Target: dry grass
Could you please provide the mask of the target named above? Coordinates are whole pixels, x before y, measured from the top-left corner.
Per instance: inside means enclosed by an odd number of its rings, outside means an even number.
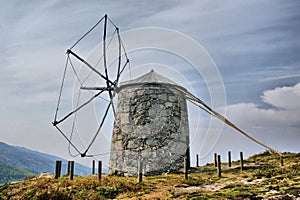
[[[300,197],[300,154],[285,154],[285,165],[281,168],[278,156],[265,153],[257,155],[251,157],[245,161],[245,170],[241,172],[239,168],[239,162],[234,162],[233,168],[227,168],[224,163],[221,178],[217,177],[216,169],[211,165],[192,169],[193,173],[189,173],[189,180],[184,180],[183,174],[171,174],[156,176],[143,177],[143,183],[137,183],[137,177],[121,177],[104,175],[101,182],[97,181],[97,176],[76,176],[73,181],[68,180],[68,177],[62,177],[58,179],[33,177],[17,183],[11,184],[7,184],[0,186],[0,199],[260,199],[269,197],[279,195],[278,199],[282,199],[290,197]]]

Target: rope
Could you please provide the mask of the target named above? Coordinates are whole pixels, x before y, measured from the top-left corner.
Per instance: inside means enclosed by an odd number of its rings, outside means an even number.
[[[64,69],[62,83],[61,83],[59,95],[57,105],[55,115],[53,124],[56,120],[57,118],[57,117],[60,104],[61,97],[62,95],[63,87],[66,75],[67,68],[68,64],[69,56],[68,54],[66,61],[65,67]]]
[[[109,152],[104,152],[106,153],[93,154],[92,156],[95,157],[93,156],[98,156],[107,155],[111,153]]]
[[[112,35],[107,45],[106,50],[108,49],[112,41],[114,36],[115,36],[116,30],[116,28]],[[96,64],[95,65],[95,69],[97,67],[103,58],[104,55],[102,53],[102,57],[101,55],[100,57]],[[89,77],[90,75],[90,74],[93,72],[90,72]]]
[[[122,39],[120,39],[121,45],[124,52],[124,54],[127,60],[129,61],[126,51],[126,50],[123,43]]]
[[[116,28],[112,36],[111,37],[111,38],[106,48],[107,49],[108,49],[111,43],[116,32]],[[97,67],[103,58],[103,53],[101,57],[100,55],[100,57],[95,65],[95,69],[97,69]],[[94,71],[91,71],[82,82],[82,84],[86,82],[89,78],[93,72]],[[99,98],[101,98],[105,100],[107,100],[101,97]]]
[[[111,102],[109,103],[104,115],[97,131],[96,132],[96,133],[91,142],[85,151],[82,155],[83,156],[87,155],[85,154],[87,153],[94,142],[100,131],[104,123],[106,117],[108,113],[111,103]]]
[[[99,23],[100,25],[101,21],[108,15],[106,15],[100,19],[91,29],[87,32],[78,40],[72,45],[70,49],[74,48],[80,41],[84,38],[94,29],[98,26]]]
[[[106,32],[107,26],[107,15],[105,15],[104,27],[103,38],[103,62],[105,73],[105,77],[107,86],[108,88],[110,86],[109,82],[108,73],[107,67],[106,54],[106,36],[107,30]]]
[[[82,81],[80,79],[78,74],[75,69],[74,64],[73,64],[71,59],[68,54],[68,59],[71,66],[75,75],[81,86],[86,82],[89,77],[93,72],[92,70],[87,77]],[[103,97],[99,96],[99,98],[103,99],[103,100],[108,102],[111,101]],[[90,93],[94,94],[94,93],[89,90]]]
[[[69,140],[72,141],[74,131],[75,127],[76,120],[77,116],[77,111],[74,116],[74,118],[72,124],[71,132]],[[72,157],[76,157],[80,155],[79,153],[75,155],[72,154],[70,148],[71,146],[69,142],[68,149],[69,155]],[[76,104],[76,108],[78,108],[80,98],[81,94],[81,90],[79,90],[79,94],[78,95]],[[81,140],[80,138],[81,145],[82,144],[84,146]]]
[[[131,65],[128,59],[129,64],[128,69],[129,67],[129,76],[130,80],[132,80],[131,69]]]
[[[121,39],[119,34],[119,30],[117,27],[116,32],[117,30],[118,40],[119,45],[118,48],[119,46],[118,54],[119,52],[118,59],[118,67],[117,74],[116,85],[118,85],[118,83],[120,75],[121,60],[121,53],[122,49],[120,48],[122,48],[121,43]]]
[[[123,67],[119,74],[120,77],[121,75],[128,63],[129,63],[129,69],[130,81],[131,79],[131,73],[130,66],[130,62],[125,49],[123,42],[121,38],[121,36],[119,40],[119,41],[121,44],[121,46],[124,52],[124,54],[126,58],[126,62]],[[120,36],[119,33],[117,34]]]
[[[76,77],[80,84],[81,86],[83,83],[80,79],[78,75],[72,62],[68,54],[68,58],[71,66]]]
[[[67,54],[71,54],[75,57],[82,62],[94,72],[104,79],[105,80],[111,83],[112,84],[114,83],[109,80],[107,80],[107,78],[100,72],[96,69],[90,64],[78,55],[69,49],[67,51]]]
[[[194,101],[193,100],[193,99],[187,96],[186,95],[187,100],[188,100],[196,106],[198,107],[209,114],[214,116],[214,114],[210,112],[210,111],[205,108],[201,106],[201,103],[200,105],[198,104]]]
[[[69,139],[58,126],[55,126],[55,127],[63,136],[75,150],[80,154],[81,154],[77,147],[72,143]]]
[[[108,16],[106,14],[106,16],[111,24],[116,28],[118,28]]]
[[[128,58],[122,69],[120,73],[120,76],[129,62],[129,64],[130,64],[129,60]],[[130,73],[130,77],[131,79],[131,75]]]
[[[120,36],[119,32],[119,28],[115,25],[107,15],[105,15],[90,29],[71,46],[67,51],[67,58],[63,75],[63,79],[60,88],[59,96],[53,124],[56,128],[63,136],[68,142],[68,148],[69,154],[73,157],[80,155],[83,157],[91,157],[99,155],[106,155],[111,152],[96,154],[92,155],[92,154],[87,155],[87,151],[88,152],[98,136],[102,128],[108,114],[111,105],[114,108],[113,96],[115,95],[115,91],[108,90],[110,99],[109,100],[100,96],[106,89],[100,91],[93,96],[85,102],[83,104],[79,105],[81,90],[80,90],[78,95],[75,109],[66,115],[61,119],[57,120],[60,103],[62,96],[67,70],[69,63],[81,87],[88,80],[90,76],[93,72],[97,74],[106,81],[107,88],[110,88],[112,86],[117,86],[120,76],[124,70],[127,65],[131,66],[123,43]],[[90,143],[86,149],[83,153],[76,147],[72,141],[74,138],[74,131],[76,131],[79,137],[79,139],[84,149],[86,148],[81,139],[78,131],[76,127],[77,119],[77,112],[79,111],[97,97],[101,98],[109,103],[106,109],[101,122],[97,130]],[[103,21],[104,18],[105,20],[103,38],[103,54],[96,63],[94,67],[81,57],[71,50],[90,33]],[[117,32],[119,45],[118,47],[119,51],[118,64],[118,70],[116,79],[113,83],[109,78],[108,71],[108,67],[106,61],[106,51],[110,46]],[[91,72],[85,77],[80,78],[78,72],[73,63],[70,54],[76,58],[90,68]],[[66,120],[72,115],[74,116],[69,137],[60,129],[59,124]],[[115,29],[109,41],[106,46],[107,28],[107,19],[115,28]],[[99,64],[103,58],[105,73],[104,75],[96,69],[99,65]],[[70,151],[72,146],[78,154],[74,154]],[[122,61],[126,63],[121,70]],[[126,61],[121,58],[122,55],[126,57]],[[122,49],[124,52],[123,54]]]
[[[187,91],[184,90],[179,87],[175,86],[172,86],[176,89],[184,94],[189,97],[189,99],[204,106],[210,112],[207,112],[225,123],[245,136],[256,143],[268,149],[272,152],[281,156],[283,155],[278,151],[268,146],[257,140],[239,128],[223,116],[217,112],[212,109],[201,100],[193,95]]]
[[[103,90],[101,91],[95,95],[87,101],[77,108],[65,116],[65,117],[58,121],[54,121],[54,125],[56,125],[62,122],[72,115],[73,114],[75,113],[81,109],[86,105],[92,101],[92,100],[98,96],[103,92],[105,91]]]

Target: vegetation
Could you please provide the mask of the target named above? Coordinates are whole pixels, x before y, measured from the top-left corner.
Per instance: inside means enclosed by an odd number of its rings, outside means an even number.
[[[8,182],[19,181],[29,177],[37,174],[37,173],[31,170],[29,170],[25,168],[20,167],[16,167],[9,165],[5,165],[7,164],[0,163],[0,184],[6,183]]]
[[[233,167],[228,168],[227,162],[221,165],[223,169],[221,179],[217,175],[215,167],[211,164],[197,168],[192,168],[188,180],[184,180],[183,174],[168,174],[164,175],[143,177],[143,183],[137,183],[137,177],[124,177],[103,175],[101,182],[97,180],[97,176],[75,176],[74,180],[70,181],[66,175],[58,179],[33,177],[17,183],[11,184],[7,184],[0,186],[0,199],[86,199],[261,199],[265,198],[278,199],[290,199],[300,197],[300,154],[284,153],[284,166],[280,166],[279,156],[267,153],[257,155],[253,156],[245,160],[245,171],[239,170],[239,161],[233,162]]]
[[[0,142],[0,184],[16,181],[22,180],[27,177],[41,173],[48,172],[53,173],[55,168],[55,160],[62,160],[64,164],[62,166],[62,170],[66,172],[67,165],[67,161],[55,156],[34,151],[21,147],[13,146]],[[79,164],[75,164],[75,172],[78,174],[83,174],[85,175],[90,173],[90,168],[83,166]]]

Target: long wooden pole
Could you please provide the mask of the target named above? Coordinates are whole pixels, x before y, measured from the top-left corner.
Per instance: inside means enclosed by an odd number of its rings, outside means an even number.
[[[228,151],[228,167],[231,167],[231,151]]]
[[[69,179],[72,180],[74,179],[74,161],[70,161],[70,170]]]
[[[216,168],[217,166],[217,153],[214,153],[214,162]]]
[[[244,169],[244,165],[243,156],[243,152],[240,152],[240,163],[241,171],[245,170]]]
[[[184,177],[187,181],[188,177],[188,159],[186,155],[184,158]]]
[[[217,166],[218,177],[221,177],[221,155],[218,155],[217,158],[218,159]]]
[[[138,165],[138,183],[141,183],[142,182],[142,178],[143,164],[142,160],[139,160]]]
[[[95,173],[95,160],[93,160],[92,163],[92,175],[96,174]]]
[[[102,161],[98,161],[98,180],[101,181],[102,177]]]
[[[61,175],[61,171],[62,161],[58,160],[56,162],[55,175],[55,179],[58,179]]]

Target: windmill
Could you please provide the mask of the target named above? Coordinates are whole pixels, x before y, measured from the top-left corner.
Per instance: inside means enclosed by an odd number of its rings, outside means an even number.
[[[185,95],[179,90],[174,88],[176,86],[180,88],[185,92],[186,90],[169,79],[157,73],[153,70],[135,79],[121,83],[117,90],[118,100],[116,116],[114,122],[114,127],[112,135],[109,168],[109,174],[136,175],[137,169],[137,161],[143,161],[144,171],[144,175],[152,175],[165,173],[179,170],[184,167],[183,163],[185,156],[189,162],[189,149],[190,141],[189,137],[188,114]]]
[[[182,168],[183,156],[189,156],[189,145],[187,117],[185,101],[189,101],[202,110],[220,120],[253,141],[275,153],[281,153],[257,140],[239,128],[223,116],[211,108],[204,102],[184,88],[165,77],[163,77],[155,72],[151,71],[143,76],[125,83],[119,83],[125,69],[130,68],[129,60],[119,32],[119,29],[106,14],[87,32],[67,50],[67,58],[54,119],[52,123],[67,141],[69,145],[69,152],[71,148],[76,153],[72,156],[88,157],[96,155],[91,150],[95,143],[107,120],[108,113],[112,111],[114,118],[114,129],[112,139],[110,166],[110,173],[114,173],[118,172],[129,175],[134,175],[136,171],[136,159],[148,159],[148,163],[156,162],[155,167],[149,167],[145,170],[148,174],[155,173],[163,173],[169,170],[162,166],[166,166],[165,157],[171,160],[171,164],[167,168],[174,166],[173,171]],[[101,110],[101,117],[97,128],[87,144],[78,146],[73,139],[74,131],[76,133],[77,113],[81,112],[94,101],[101,99],[107,104]],[[61,102],[64,91],[68,68],[70,68],[79,83],[78,91],[78,99],[73,109],[60,117],[60,111]],[[97,51],[97,55],[98,59],[90,61],[76,52],[76,47],[83,42],[85,38],[89,36],[103,24],[101,47],[102,51]],[[131,89],[136,94],[127,98],[127,102],[131,101],[131,106],[121,109],[127,109],[126,114],[126,118],[130,120],[123,126],[120,120],[122,117],[119,110],[122,98],[122,94],[130,93]],[[80,78],[78,70],[74,66],[74,62],[79,63],[90,71]],[[162,122],[169,125],[164,128],[168,130],[167,137],[162,137],[159,135],[161,128],[154,126]],[[159,113],[149,114],[149,110],[155,107],[159,110],[173,107],[167,111],[171,115]],[[89,93],[90,97],[79,103],[80,95],[83,90]],[[65,131],[60,127],[70,119],[70,131]],[[97,80],[98,86],[88,84],[91,76],[95,76]],[[134,136],[132,140],[127,136],[136,129],[141,130],[134,134],[142,136]],[[167,102],[162,100],[166,97],[161,97],[157,94],[166,94],[167,98],[174,100]],[[114,99],[117,95],[121,95],[116,109]],[[117,47],[112,50],[109,49],[112,41],[114,41]],[[154,119],[148,116],[159,116],[155,123],[151,123]],[[109,58],[110,54],[115,54],[113,62]],[[147,98],[141,103],[137,98]],[[179,122],[173,117],[178,116],[180,115]],[[142,86],[142,92],[135,91]],[[180,138],[180,133],[184,133],[182,138]],[[127,134],[119,134],[124,131]],[[95,84],[95,82],[90,82],[90,84]],[[143,135],[143,131],[148,133]],[[139,88],[130,88],[133,86]],[[131,131],[125,131],[126,128]],[[147,113],[144,109],[148,109]],[[173,114],[177,112],[181,114]],[[131,125],[135,122],[135,126]],[[185,141],[182,143],[177,141]],[[171,141],[172,145],[168,145]],[[179,152],[176,152],[176,147]],[[181,145],[185,147],[178,147]]]
[[[106,14],[89,30],[66,51],[67,57],[61,86],[56,110],[54,120],[52,124],[62,135],[69,143],[69,151],[71,146],[76,153],[74,156],[88,157],[93,155],[89,154],[90,149],[94,143],[101,130],[110,109],[115,113],[113,98],[120,78],[125,68],[129,65],[129,61],[119,33],[119,29],[110,19]],[[108,97],[108,102],[99,125],[89,143],[84,149],[79,149],[72,140],[73,134],[76,129],[76,123],[77,113],[84,109],[89,104],[97,98],[101,98],[105,99],[105,97],[101,97],[106,94]],[[68,68],[71,68],[79,84],[79,91],[86,90],[90,91],[92,95],[82,103],[79,103],[80,93],[79,93],[75,108],[74,108],[69,112],[59,119],[60,114],[59,112],[63,93],[65,85]],[[103,25],[102,42],[102,52],[97,61],[93,63],[93,64],[78,54],[74,49],[100,25]],[[107,53],[109,46],[113,39],[116,40],[118,45],[117,49],[117,58],[115,74],[114,78],[112,78],[112,74],[109,74],[107,57]],[[92,75],[96,75],[104,84],[99,87],[94,87],[85,86]],[[75,66],[74,62],[78,62],[91,71],[87,74],[85,74],[81,78],[78,71]],[[64,122],[73,117],[73,121],[71,127],[71,131],[67,132],[60,127]],[[108,30],[109,24],[113,30],[108,39]],[[96,66],[103,65],[104,72],[101,72]]]

